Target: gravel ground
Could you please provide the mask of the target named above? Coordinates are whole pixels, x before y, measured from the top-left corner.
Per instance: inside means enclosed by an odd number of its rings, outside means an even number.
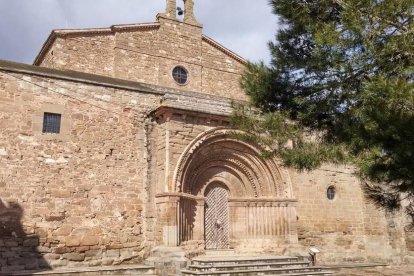
[[[412,266],[394,266],[374,268],[364,268],[348,269],[332,270],[335,271],[334,276],[398,276],[414,276],[414,265]]]

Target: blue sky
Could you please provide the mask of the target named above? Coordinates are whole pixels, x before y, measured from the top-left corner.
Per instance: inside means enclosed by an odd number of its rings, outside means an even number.
[[[31,64],[52,29],[106,27],[116,24],[154,22],[157,13],[164,12],[166,0],[0,0],[0,59],[9,60]],[[271,8],[266,0],[195,0],[195,14],[198,21],[203,24],[205,34],[247,59],[253,61],[263,60],[268,63],[270,56],[266,43],[273,39],[277,28],[277,17],[271,13]]]

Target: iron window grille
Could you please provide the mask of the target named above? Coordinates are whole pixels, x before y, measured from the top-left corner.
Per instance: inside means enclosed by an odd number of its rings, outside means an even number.
[[[174,79],[178,84],[183,85],[187,83],[188,79],[188,72],[185,68],[181,66],[178,66],[174,68],[172,74]]]
[[[60,133],[61,121],[61,114],[51,113],[44,112],[43,123],[43,133],[54,133],[56,134]]]

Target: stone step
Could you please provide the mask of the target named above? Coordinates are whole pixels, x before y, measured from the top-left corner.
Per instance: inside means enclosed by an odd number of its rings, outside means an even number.
[[[0,272],[0,276],[64,276],[90,276],[113,275],[120,275],[151,276],[156,276],[155,271],[153,266],[135,265],[128,265],[123,266],[105,266],[99,267],[77,268],[59,269],[55,270],[41,271],[22,271],[4,272]]]
[[[269,262],[273,263],[280,262],[295,262],[299,260],[298,257],[282,256],[228,256],[204,256],[197,257],[192,259],[192,264],[197,265],[215,265],[238,264],[246,264],[258,262],[263,262],[261,263]]]
[[[206,256],[233,256],[235,255],[235,251],[231,249],[225,249],[221,250],[206,250],[205,253]]]
[[[322,271],[321,267],[288,267],[284,268],[262,268],[243,270],[238,269],[236,270],[218,270],[220,271],[214,270],[204,271],[182,270],[182,274],[195,276],[196,275],[218,275],[222,276],[227,275],[284,275],[282,274],[292,275],[295,273],[299,273],[299,275],[332,275],[331,272]]]
[[[333,272],[327,271],[321,271],[319,272],[311,272],[297,273],[279,274],[270,274],[267,276],[311,276],[315,275],[320,276],[329,276],[333,275]]]
[[[190,265],[188,268],[191,270],[199,271],[214,270],[230,270],[235,268],[251,270],[249,269],[256,269],[262,267],[272,268],[293,267],[309,267],[309,262],[304,262],[306,261],[301,262],[297,261],[295,262],[259,262],[247,263],[237,264],[205,265]]]
[[[192,264],[186,269],[181,271],[183,275],[213,275],[224,276],[247,275],[287,275],[292,276],[296,275],[300,276],[311,275],[318,275],[323,276],[332,275],[333,272],[325,271],[320,267],[311,267],[309,261],[303,259],[298,257],[265,255],[245,256],[238,255],[236,256],[214,256],[204,255],[192,259]]]

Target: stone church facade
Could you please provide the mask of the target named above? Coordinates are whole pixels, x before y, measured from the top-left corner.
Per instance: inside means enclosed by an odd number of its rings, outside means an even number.
[[[233,101],[246,101],[246,96],[238,83],[246,64],[245,60],[202,33],[202,26],[194,17],[192,0],[184,1],[185,17],[180,21],[176,16],[176,0],[167,0],[166,12],[158,15],[156,23],[146,24],[118,25],[105,29],[65,30],[53,31],[32,66],[0,60],[0,271],[78,266],[116,265],[143,262],[157,246],[181,247],[189,257],[202,254],[207,250],[233,249],[236,254],[258,253],[293,254],[306,252],[308,246],[317,246],[321,251],[319,258],[326,263],[347,262],[403,262],[414,248],[412,233],[401,215],[384,213],[368,203],[351,168],[326,164],[320,169],[307,173],[287,168],[277,159],[261,159],[259,147],[235,139],[229,121]]]

